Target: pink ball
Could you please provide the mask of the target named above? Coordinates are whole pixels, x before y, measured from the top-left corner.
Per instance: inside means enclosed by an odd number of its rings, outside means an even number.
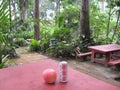
[[[46,83],[55,83],[57,76],[57,74],[55,70],[53,69],[47,69],[43,71],[43,77]]]

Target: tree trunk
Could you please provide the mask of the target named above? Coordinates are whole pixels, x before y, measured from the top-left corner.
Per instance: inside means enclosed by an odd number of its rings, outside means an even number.
[[[35,22],[34,27],[34,39],[39,40],[40,39],[40,35],[38,34],[40,34],[39,25],[39,0],[35,0],[35,4],[34,13]]]
[[[19,0],[19,4],[21,13],[21,19],[24,20],[27,18],[27,0]]]
[[[119,23],[120,17],[120,13],[118,13],[117,19],[114,31],[113,32],[112,41],[113,43],[114,37],[116,34]]]
[[[89,0],[82,0],[81,3],[82,3],[80,15],[80,38],[81,40],[86,39],[89,41],[90,41],[91,33],[90,32],[89,19]]]
[[[112,15],[111,12],[112,8],[110,7],[108,15],[109,15],[108,20],[107,26],[106,37],[106,45],[108,42],[109,38],[108,38],[110,31],[110,27],[109,29],[110,25],[110,20]]]

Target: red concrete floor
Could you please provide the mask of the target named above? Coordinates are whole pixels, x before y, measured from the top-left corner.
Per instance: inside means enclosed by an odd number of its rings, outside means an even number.
[[[69,67],[68,68],[68,82],[66,83],[60,83],[59,80],[59,63],[55,61],[48,59],[44,60],[42,60],[39,62],[17,66],[9,67],[10,68],[5,68],[0,70],[0,90],[120,90],[120,87],[114,86],[111,84],[106,83],[102,81],[87,75],[83,73],[77,71]],[[42,74],[45,69],[48,69],[46,68],[51,68],[57,71],[57,76],[58,76],[55,84],[46,84],[43,79]]]

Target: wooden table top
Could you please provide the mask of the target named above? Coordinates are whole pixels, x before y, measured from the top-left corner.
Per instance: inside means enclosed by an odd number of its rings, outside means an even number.
[[[49,60],[42,60],[42,61],[30,64],[23,65],[10,67],[8,68],[0,69],[0,90],[120,90],[120,87],[115,86],[110,84],[97,79],[83,73],[77,71],[69,67],[68,68],[68,82],[66,83],[60,83],[59,80],[59,63],[53,60],[47,59]],[[49,69],[47,68],[51,68],[55,70],[56,70],[57,74],[57,79],[55,84],[46,84],[43,79],[42,74],[45,69]]]
[[[93,46],[89,46],[88,49],[93,50],[100,52],[104,52],[103,53],[109,52],[120,51],[120,45],[116,44],[109,44],[107,45],[101,45]]]

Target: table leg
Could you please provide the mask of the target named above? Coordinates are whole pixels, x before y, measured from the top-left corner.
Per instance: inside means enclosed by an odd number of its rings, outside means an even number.
[[[111,57],[111,53],[109,52],[105,54],[105,66],[108,66],[108,62],[109,62]]]
[[[95,62],[95,54],[94,50],[92,50],[91,59],[92,62]]]

